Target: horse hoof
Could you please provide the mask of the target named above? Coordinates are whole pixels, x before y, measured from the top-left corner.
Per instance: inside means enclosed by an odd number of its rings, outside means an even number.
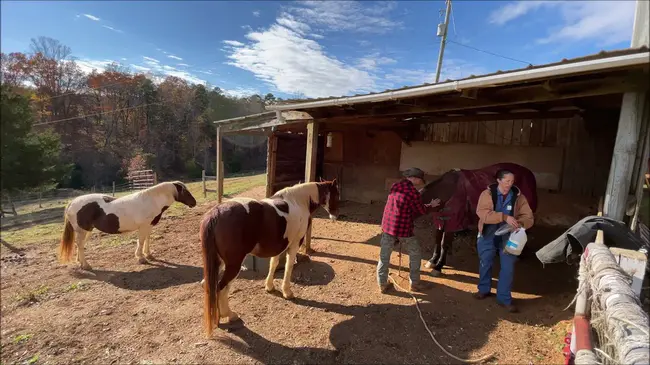
[[[145,254],[145,258],[148,260],[153,260],[155,259],[153,255],[151,254]]]
[[[313,249],[311,248],[307,248],[309,249],[305,249],[305,253],[308,255],[314,254],[316,251]]]
[[[426,267],[424,268],[430,269],[434,266],[433,265],[430,261],[427,261],[424,266]]]
[[[286,291],[283,293],[283,297],[288,300],[294,298],[294,294],[290,291]]]
[[[435,277],[438,277],[443,275],[441,271],[437,270],[435,270],[435,269],[431,271],[431,275]]]
[[[144,257],[140,257],[138,260],[138,263],[141,264],[147,264],[148,262]]]
[[[271,293],[273,292],[275,288],[273,287],[275,286],[266,286],[265,288],[266,292]]]
[[[86,264],[81,264],[80,267],[82,270],[91,271],[92,269],[92,268],[89,264],[85,263]]]

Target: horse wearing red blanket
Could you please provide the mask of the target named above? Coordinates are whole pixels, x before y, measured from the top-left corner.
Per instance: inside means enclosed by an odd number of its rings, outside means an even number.
[[[436,198],[441,199],[441,207],[438,211],[433,213],[434,224],[437,230],[433,257],[424,266],[428,268],[433,268],[433,275],[440,275],[443,267],[446,263],[447,254],[451,247],[455,232],[476,228],[478,221],[476,210],[479,196],[490,184],[494,183],[496,172],[500,169],[507,169],[515,174],[515,184],[528,200],[531,209],[535,212],[537,207],[537,191],[536,180],[532,171],[523,166],[512,163],[499,163],[486,167],[473,170],[456,169],[448,171],[438,179],[427,184],[421,191],[421,198],[424,203]]]

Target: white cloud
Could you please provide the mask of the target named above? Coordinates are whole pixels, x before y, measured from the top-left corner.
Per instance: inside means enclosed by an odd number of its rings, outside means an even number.
[[[111,30],[118,33],[124,33],[123,31],[110,26],[104,25],[101,26],[107,29]]]
[[[132,64],[131,63],[130,67],[137,71],[148,72],[146,71],[151,71],[151,68],[138,65]]]
[[[246,37],[252,41],[248,44],[236,46],[229,42],[233,46],[229,51],[229,64],[251,72],[258,78],[276,87],[279,91],[290,94],[300,93],[310,97],[318,97],[337,96],[348,93],[369,91],[375,87],[375,82],[373,78],[368,72],[347,65],[335,58],[327,56],[320,45],[315,41],[307,38],[295,31],[279,24],[274,24],[266,31],[249,33]]]
[[[210,71],[208,70],[206,71],[201,70],[197,71],[197,72],[210,75],[212,75],[214,74]]]
[[[369,55],[358,60],[357,65],[359,68],[372,71],[377,69],[381,65],[395,64],[397,61],[391,58],[385,57],[380,56],[378,52],[373,54]]]
[[[178,63],[177,66],[186,67],[188,67],[191,66],[185,63]]]
[[[543,44],[557,42],[592,40],[603,46],[629,41],[631,37],[634,19],[635,7],[635,1],[526,1],[508,4],[492,13],[489,22],[501,25],[527,14],[533,10],[543,7],[555,10],[561,14],[561,24],[548,28],[549,35],[536,41]]]
[[[291,15],[285,13],[280,17],[276,20],[278,24],[288,28],[302,35],[307,34],[311,29],[308,25],[302,22],[297,20]]]
[[[128,58],[123,58],[125,57],[121,58],[122,61],[126,61],[127,59]]]
[[[310,34],[310,38],[311,37],[315,39],[324,39],[325,37],[325,36],[318,34]]]
[[[295,16],[296,21],[322,28],[329,31],[352,31],[381,34],[396,28],[401,27],[401,22],[395,21],[390,18],[391,11],[395,8],[397,3],[393,1],[386,1],[371,5],[369,2],[349,1],[299,1],[297,6],[291,6],[286,10]]]
[[[259,90],[255,89],[256,88],[251,88],[239,87],[241,88],[229,89],[223,90],[226,95],[233,97],[241,98],[257,94],[259,95],[260,94]]]
[[[236,47],[240,47],[244,45],[244,43],[238,41],[232,40],[224,40],[223,43],[228,45]]]
[[[181,61],[183,60],[183,58],[173,55],[169,55],[166,57],[173,59]]]
[[[158,60],[150,57],[144,56],[143,57],[143,58],[147,64],[152,65],[157,65],[161,62]]]
[[[103,72],[109,64],[116,62],[111,60],[98,60],[82,59],[75,61],[78,66],[82,72],[88,74],[95,70],[99,73]]]
[[[257,10],[252,12],[253,16],[258,17],[260,17],[261,13],[261,12]]]
[[[553,1],[537,1],[531,0],[529,1],[518,1],[507,4],[492,12],[489,17],[489,22],[495,24],[502,25],[544,5],[553,6],[559,2]]]
[[[398,88],[406,86],[412,86],[435,82],[435,68],[423,69],[405,69],[399,68],[387,72],[384,76],[385,83],[388,88]],[[474,75],[486,74],[488,71],[482,67],[474,65],[465,61],[457,59],[444,59],[439,82],[443,82],[447,80],[456,80],[465,78]]]
[[[82,15],[91,20],[96,21],[100,21],[100,18],[97,17],[93,15],[89,14],[82,14]]]

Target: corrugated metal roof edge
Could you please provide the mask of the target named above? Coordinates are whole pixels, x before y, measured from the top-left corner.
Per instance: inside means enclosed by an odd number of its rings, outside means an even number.
[[[431,86],[439,86],[457,83],[459,82],[499,75],[504,75],[519,72],[537,70],[562,65],[567,65],[590,61],[599,60],[632,55],[648,52],[648,46],[644,46],[637,48],[628,48],[620,50],[608,51],[602,51],[598,53],[579,57],[571,59],[564,59],[560,61],[542,65],[533,66],[505,71],[498,71],[491,73],[477,76],[471,75],[466,78],[455,80],[447,80],[438,84],[428,83],[395,89],[386,90],[382,92],[378,92],[348,96],[320,98],[293,100],[288,100],[284,103],[281,103],[266,107],[269,111],[281,110],[300,109],[302,104],[321,102],[332,100],[345,99],[351,99],[361,97],[368,97],[374,95],[379,95],[407,90],[416,89]]]

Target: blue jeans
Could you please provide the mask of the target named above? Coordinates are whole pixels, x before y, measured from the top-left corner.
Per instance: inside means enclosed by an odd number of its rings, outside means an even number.
[[[496,236],[492,234],[487,236],[479,236],[477,242],[477,249],[479,256],[479,280],[478,289],[479,293],[485,294],[490,292],[492,275],[492,267],[497,251],[499,252],[500,262],[500,269],[497,287],[497,301],[502,304],[507,305],[512,305],[511,289],[514,276],[514,265],[518,258],[503,251],[504,243],[502,240],[507,239],[508,235],[502,236]]]
[[[394,245],[398,239],[406,246],[406,250],[409,256],[409,277],[411,283],[418,283],[420,279],[421,253],[420,245],[415,236],[409,237],[402,237],[398,238],[394,236],[384,233],[382,233],[380,244],[380,255],[377,267],[377,279],[379,284],[382,285],[386,284],[388,280],[388,274],[390,263],[390,259]]]

